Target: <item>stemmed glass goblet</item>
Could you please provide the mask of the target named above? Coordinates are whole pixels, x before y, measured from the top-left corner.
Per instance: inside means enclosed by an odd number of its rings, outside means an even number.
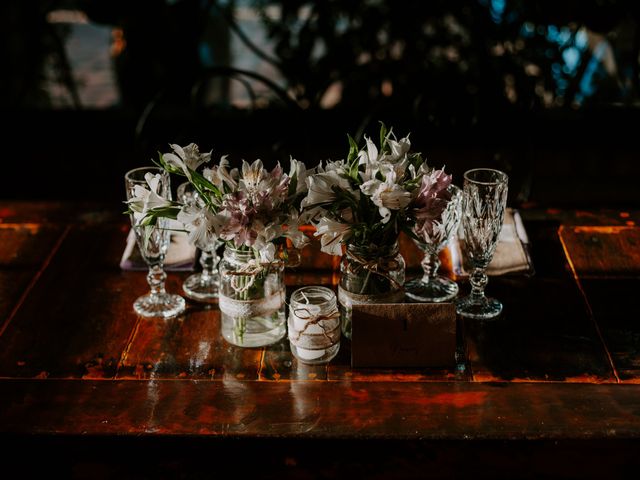
[[[190,275],[183,283],[183,289],[186,297],[201,302],[213,302],[219,297],[219,276],[217,268],[220,258],[216,253],[218,248],[224,243],[216,237],[213,240],[211,235],[206,235],[196,240],[196,246],[201,252],[199,261],[202,268],[201,272]],[[197,215],[206,208],[204,201],[200,198],[199,194],[190,182],[184,182],[178,187],[177,192],[178,199],[185,206],[187,211],[192,210]],[[199,216],[198,222],[206,222],[205,217]]]
[[[437,219],[423,223],[412,230],[421,241],[414,240],[418,246],[424,253],[424,257],[421,263],[424,272],[423,276],[409,281],[405,286],[406,295],[413,300],[421,302],[445,302],[454,298],[458,292],[458,285],[453,280],[437,274],[440,264],[438,254],[446,245],[453,234],[457,231],[461,215],[462,191],[454,185],[449,185],[447,189],[450,199]]]
[[[502,228],[507,200],[508,184],[508,176],[503,172],[494,169],[478,168],[465,172],[464,179],[462,210],[462,223],[464,235],[464,246],[463,250],[472,268],[470,275],[471,291],[470,295],[459,299],[456,303],[457,314],[474,319],[489,319],[494,318],[502,312],[502,303],[498,300],[486,297],[484,292],[488,279],[485,271],[494,255],[499,235]]]
[[[142,256],[149,268],[147,279],[151,292],[136,299],[133,306],[136,313],[144,317],[156,317],[169,318],[178,315],[185,310],[185,300],[179,295],[167,293],[165,289],[166,274],[164,270],[164,262],[170,240],[170,232],[167,218],[157,218],[155,222],[147,224],[143,213],[132,212],[130,216],[138,247]],[[143,167],[128,171],[125,176],[126,195],[128,200],[146,198],[145,202],[149,202],[151,197],[170,200],[170,182],[168,173],[157,167]]]

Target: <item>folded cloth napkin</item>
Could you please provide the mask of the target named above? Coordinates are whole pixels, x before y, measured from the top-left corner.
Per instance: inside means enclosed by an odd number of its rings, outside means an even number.
[[[510,273],[520,273],[532,275],[534,271],[529,252],[529,241],[519,211],[508,208],[505,213],[504,223],[498,239],[498,243],[492,260],[487,269],[487,275],[494,276]],[[454,272],[458,276],[467,276],[469,269],[464,260],[463,243],[458,240],[464,235],[462,227],[450,245],[450,250]]]
[[[187,232],[172,232],[170,243],[165,258],[164,269],[167,271],[190,271],[194,269],[195,264],[196,250],[195,246],[189,244]],[[134,231],[130,230],[127,238],[127,242],[120,263],[121,270],[147,270],[148,266],[142,257],[137,246]]]

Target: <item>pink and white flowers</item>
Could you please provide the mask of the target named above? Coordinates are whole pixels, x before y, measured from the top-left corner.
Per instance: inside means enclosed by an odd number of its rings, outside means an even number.
[[[299,229],[301,201],[307,194],[306,182],[310,173],[301,162],[291,159],[291,171],[285,174],[279,163],[271,170],[266,169],[260,159],[250,163],[243,161],[240,169],[230,167],[225,155],[218,163],[210,166],[211,153],[201,154],[197,145],[191,144],[185,147],[171,145],[173,152],[161,155],[159,163],[167,172],[186,177],[194,189],[197,200],[187,203],[162,199],[153,193],[153,179],[149,179],[151,190],[142,192],[138,198],[130,202],[130,209],[143,215],[176,218],[189,234],[189,240],[198,246],[210,244],[219,239],[238,249],[249,249],[263,262],[272,262],[278,259],[279,249],[285,246],[288,238],[295,248],[303,248],[309,240]],[[203,165],[202,174],[197,170]]]
[[[443,171],[430,169],[420,153],[411,152],[409,136],[399,139],[382,124],[379,146],[371,138],[365,137],[365,146],[361,149],[350,136],[350,149],[347,159],[320,164],[315,169],[307,169],[303,163],[291,158],[289,173],[285,173],[279,163],[271,170],[266,169],[261,160],[243,161],[240,168],[231,168],[226,156],[221,157],[217,164],[211,164],[211,153],[201,154],[196,144],[184,146],[171,145],[173,152],[161,155],[159,164],[168,172],[186,177],[197,193],[198,202],[187,205],[162,199],[154,191],[154,178],[148,178],[150,189],[141,188],[139,194],[129,202],[131,210],[142,216],[168,216],[178,219],[189,233],[190,241],[198,245],[221,240],[236,248],[253,250],[256,257],[267,263],[276,260],[280,249],[288,240],[296,248],[303,248],[309,240],[298,226],[310,222],[316,226],[316,236],[320,237],[322,251],[341,256],[343,246],[349,244],[365,247],[374,246],[393,246],[402,230],[416,239],[432,235],[451,197],[448,189],[452,178]]]
[[[434,233],[434,229],[439,224],[443,212],[451,199],[451,193],[449,190],[453,176],[445,174],[444,169],[431,171],[429,174],[424,175],[414,203],[414,209],[415,221],[414,232],[420,237],[424,239],[431,237]]]
[[[422,228],[441,211],[440,199],[439,188],[451,180],[450,176],[443,178],[441,174],[432,174],[421,154],[411,152],[411,143],[408,137],[399,139],[382,124],[379,145],[365,135],[365,148],[359,148],[355,141],[349,137],[350,149],[347,159],[335,162],[329,162],[325,168],[318,167],[317,172],[307,178],[308,195],[302,202],[303,215],[308,216],[316,227],[316,236],[321,237],[322,251],[335,255],[342,255],[342,245],[351,244],[364,247],[375,246],[392,246],[397,240],[399,233],[403,230],[413,236],[413,227],[419,222]]]

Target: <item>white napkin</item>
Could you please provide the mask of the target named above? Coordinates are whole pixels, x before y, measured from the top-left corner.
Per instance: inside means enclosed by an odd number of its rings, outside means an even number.
[[[187,232],[171,232],[171,237],[165,260],[164,268],[168,271],[189,271],[194,269],[194,265],[196,253],[196,247],[189,244]],[[120,263],[120,268],[124,270],[145,270],[148,268],[140,254],[136,242],[134,230],[130,230],[127,237],[127,241]]]
[[[505,213],[504,223],[498,239],[498,243],[492,260],[487,269],[487,275],[494,276],[510,273],[519,273],[534,274],[533,266],[528,251],[529,240],[520,215],[517,210],[508,208]],[[464,256],[458,236],[450,241],[450,251],[455,274],[459,276],[465,276],[469,273],[463,262]],[[463,234],[460,228],[459,235]]]

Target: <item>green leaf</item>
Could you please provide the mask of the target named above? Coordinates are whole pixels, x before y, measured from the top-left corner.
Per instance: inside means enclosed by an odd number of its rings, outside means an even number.
[[[177,174],[178,175],[185,176],[184,172],[180,169],[174,166],[167,164],[163,159],[163,155],[162,153],[158,151],[158,156],[159,160],[157,161],[154,160],[153,163],[157,166],[161,168],[162,168],[169,173]]]
[[[380,123],[380,151],[381,153],[385,151],[387,139],[387,135],[388,131],[386,126],[381,120]]]
[[[162,154],[159,150],[158,153],[158,160],[152,158],[152,163],[156,166],[161,168],[165,168],[165,165],[163,160],[162,159]]]
[[[209,198],[205,193],[204,190],[208,190],[214,193],[218,198],[222,198],[223,194],[220,189],[204,177],[203,175],[196,171],[189,169],[192,177],[192,181],[191,182],[201,195],[210,207],[212,204]]]
[[[350,147],[349,153],[347,158],[347,162],[348,162],[350,166],[351,164],[357,157],[359,152],[359,148],[357,144],[353,138],[348,134],[347,134]]]

